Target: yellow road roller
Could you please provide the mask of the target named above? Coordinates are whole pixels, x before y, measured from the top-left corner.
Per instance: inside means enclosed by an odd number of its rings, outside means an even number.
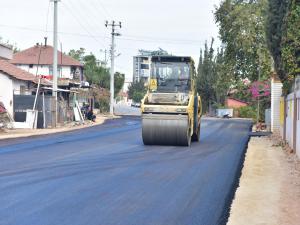
[[[197,94],[195,86],[195,68],[193,59],[191,57],[171,56],[152,56],[151,63],[150,77],[148,83],[148,90],[141,103],[142,119],[142,137],[145,145],[165,145],[186,146],[190,146],[191,141],[199,141],[200,135],[200,127],[202,110],[201,99],[199,95]]]

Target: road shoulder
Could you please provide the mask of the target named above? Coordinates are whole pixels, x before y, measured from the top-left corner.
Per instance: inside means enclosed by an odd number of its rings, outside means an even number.
[[[60,133],[72,131],[86,128],[94,126],[103,124],[106,120],[111,119],[113,119],[109,116],[103,115],[97,115],[96,122],[89,121],[85,121],[85,123],[83,124],[75,123],[75,122],[64,125],[64,126],[52,129],[15,129],[5,130],[4,132],[0,132],[0,140],[2,140],[18,138],[30,137],[43,135]],[[119,116],[114,117],[119,119]]]
[[[300,224],[300,163],[298,158],[294,155],[287,154],[279,144],[267,137],[254,137],[250,140],[246,156],[245,161],[239,186],[237,190],[231,208],[230,215],[227,225],[251,224],[290,225]]]

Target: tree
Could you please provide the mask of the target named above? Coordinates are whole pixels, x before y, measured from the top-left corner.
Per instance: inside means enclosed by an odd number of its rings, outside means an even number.
[[[218,48],[217,53],[215,60],[215,73],[217,77],[216,81],[213,87],[216,93],[216,102],[221,105],[224,105],[227,96],[231,86],[234,84],[233,74],[232,72],[226,63],[224,55],[224,49],[222,48],[219,50]]]
[[[85,49],[83,48],[78,49],[80,50],[75,50],[73,49],[69,51],[68,55],[75,59],[79,61],[83,61],[83,58],[85,54]]]
[[[266,43],[265,26],[267,7],[267,0],[248,1],[238,0],[224,0],[216,10],[215,15],[216,22],[219,26],[219,30],[220,38],[224,47],[224,55],[226,64],[233,73],[234,77],[237,81],[246,78],[250,79],[252,81],[258,80],[258,69],[260,65],[262,79],[269,77],[271,69],[270,57]]]
[[[119,73],[121,72],[116,72],[114,75],[114,87],[115,93],[114,91],[115,96],[119,94],[120,91],[123,87],[125,79],[125,74]]]
[[[212,39],[211,42],[210,49],[206,41],[204,48],[203,56],[202,57],[202,52],[201,50],[201,55],[199,61],[198,69],[197,74],[198,74],[196,83],[197,89],[202,98],[203,106],[204,111],[207,111],[211,102],[215,102],[216,98],[216,93],[214,89],[214,84],[216,80],[215,66],[214,57],[214,51],[213,47],[214,39]]]
[[[109,68],[104,67],[98,64],[99,61],[93,53],[86,55],[84,47],[77,50],[70,50],[68,55],[78,60],[82,61],[84,65],[84,74],[88,82],[94,87],[93,91],[93,95],[95,98],[96,103],[102,110],[106,110],[110,107],[107,107],[109,103],[109,94],[108,96],[110,85],[110,72]],[[123,87],[125,79],[125,75],[119,72],[114,73],[115,90],[115,95],[117,98],[117,95]]]
[[[300,4],[299,0],[269,0],[269,10],[268,17],[266,25],[266,32],[268,39],[268,46],[273,58],[275,70],[283,84],[283,93],[286,95],[292,91],[292,86],[294,82],[294,77],[300,74]]]
[[[98,60],[99,61],[93,53],[91,53],[87,55],[85,53],[85,49],[81,47],[78,51],[73,49],[69,51],[68,55],[74,58],[74,59],[81,60],[84,64],[84,73],[87,80],[90,84],[98,86],[100,88],[104,88],[109,89],[110,87],[110,72],[109,68],[104,67],[98,64]],[[114,73],[115,91],[115,95],[117,95],[123,87],[125,79],[125,75],[119,72]]]
[[[143,98],[147,91],[147,90],[143,81],[138,81],[140,82],[133,82],[128,88],[128,97],[134,101],[135,102],[140,102]]]
[[[8,40],[4,41],[2,37],[0,35],[0,43],[1,43],[7,46],[8,47],[10,47],[13,51],[14,54],[18,52],[20,52],[20,48],[18,48],[17,43],[13,43],[13,44]]]
[[[284,86],[284,92],[287,94],[292,91],[292,87],[294,83],[294,79],[296,76],[300,76],[300,4],[299,0],[291,0],[289,7],[289,12],[286,19],[286,32],[283,39],[282,44],[282,57],[283,67],[286,74],[285,79],[283,84]]]
[[[285,73],[282,61],[282,43],[284,36],[284,30],[286,29],[285,20],[288,10],[289,0],[268,0],[268,11],[266,25],[266,30],[267,44],[271,54],[273,58],[274,64],[275,69],[280,79],[283,81],[285,80],[286,73]]]

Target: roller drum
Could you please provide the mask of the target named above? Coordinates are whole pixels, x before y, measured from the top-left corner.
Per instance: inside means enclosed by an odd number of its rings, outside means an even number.
[[[191,141],[191,134],[188,115],[176,115],[154,114],[143,114],[142,119],[142,133],[143,141],[145,145],[166,145],[185,146],[189,146]]]

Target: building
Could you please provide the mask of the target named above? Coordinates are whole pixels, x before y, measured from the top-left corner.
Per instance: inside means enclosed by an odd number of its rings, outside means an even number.
[[[139,55],[133,57],[133,82],[138,82],[142,80],[143,81],[147,81],[150,75],[151,63],[151,58],[152,56],[163,55],[168,55],[168,54],[165,50],[161,49],[160,49],[156,51],[140,50],[139,51]]]
[[[11,116],[13,117],[14,113],[13,103],[14,99],[14,95],[31,95],[33,90],[35,90],[38,83],[38,78],[32,74],[19,68],[5,60],[1,59],[0,62],[0,100],[4,105],[4,106]],[[50,82],[43,79],[42,82],[43,85],[51,85]]]
[[[30,73],[35,74],[41,75],[50,80],[52,80],[53,74],[53,47],[48,45],[45,42],[45,45],[40,45],[38,44],[28,49],[19,52],[15,54],[10,62],[20,68]],[[84,82],[83,69],[83,65],[78,61],[69,56],[66,55],[59,51],[58,52],[58,86],[63,88],[65,87],[80,86]]]
[[[3,44],[0,43],[0,59],[3,59],[8,60],[12,59],[13,55],[13,52],[12,47],[7,45]]]
[[[227,97],[226,102],[225,104],[227,108],[231,108],[235,109],[243,107],[248,106],[248,103],[245,102],[237,99],[232,98],[228,98]]]

